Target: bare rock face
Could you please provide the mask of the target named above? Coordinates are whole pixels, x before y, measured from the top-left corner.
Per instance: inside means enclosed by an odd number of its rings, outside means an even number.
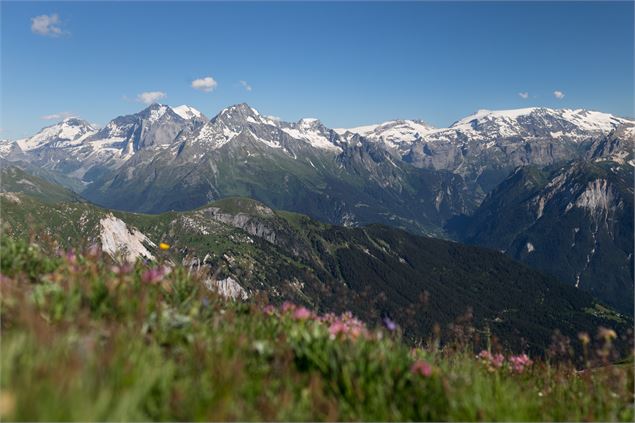
[[[457,237],[465,242],[488,246],[505,252],[515,258],[557,277],[561,281],[592,293],[600,299],[624,312],[632,312],[633,278],[633,169],[631,165],[601,158],[593,162],[579,161],[570,165],[548,169],[533,167],[519,168],[488,196],[474,214],[454,228]]]

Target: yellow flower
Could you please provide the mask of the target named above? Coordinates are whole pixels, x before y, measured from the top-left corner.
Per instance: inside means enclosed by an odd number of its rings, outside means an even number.
[[[600,327],[598,331],[598,336],[606,341],[610,341],[618,337],[614,330],[603,327]]]
[[[584,346],[590,343],[590,337],[586,332],[582,332],[578,334],[579,341],[580,340]]]
[[[16,400],[14,395],[10,392],[4,391],[0,391],[0,418],[9,418],[14,414]]]
[[[170,247],[170,245],[166,243],[161,242],[159,245],[159,248],[162,250],[168,250]]]

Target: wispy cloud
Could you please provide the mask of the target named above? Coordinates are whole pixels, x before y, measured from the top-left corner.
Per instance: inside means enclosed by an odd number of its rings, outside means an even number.
[[[41,119],[46,120],[61,120],[69,117],[73,117],[74,115],[73,113],[69,112],[58,112],[60,113],[55,113],[41,116]]]
[[[561,91],[557,90],[553,92],[554,97],[559,100],[563,99],[565,97],[565,93]]]
[[[279,117],[274,115],[266,115],[268,116],[264,116],[267,118],[274,121],[279,121],[283,120]]]
[[[239,83],[243,86],[246,91],[251,92],[252,90],[252,86],[247,83],[246,81],[242,80],[240,80]]]
[[[529,93],[527,92],[519,92],[518,95],[523,99],[528,99],[529,95]]]
[[[153,91],[149,92],[143,92],[137,95],[136,100],[139,102],[146,104],[150,104],[154,103],[163,98],[167,97],[167,93],[160,91]]]
[[[62,22],[58,14],[55,13],[50,15],[41,15],[31,18],[31,31],[36,34],[44,36],[54,37],[58,37],[62,35],[68,34],[70,33],[61,29]]]
[[[214,90],[218,85],[217,81],[215,81],[213,77],[209,76],[197,79],[192,81],[191,86],[193,88],[205,92],[210,92]]]

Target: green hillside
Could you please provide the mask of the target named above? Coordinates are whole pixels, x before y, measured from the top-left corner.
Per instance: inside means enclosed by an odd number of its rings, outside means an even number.
[[[551,340],[552,332],[557,329],[573,338],[582,330],[593,331],[599,326],[612,327],[619,331],[631,324],[631,320],[617,314],[596,313],[598,303],[589,295],[537,273],[497,252],[436,239],[416,236],[388,227],[345,228],[323,224],[302,215],[274,211],[253,200],[233,198],[223,200],[189,212],[172,212],[154,215],[114,212],[79,202],[46,203],[25,192],[13,192],[0,199],[5,234],[15,238],[28,239],[44,247],[55,241],[61,249],[86,248],[98,243],[104,250],[112,238],[123,237],[120,251],[105,251],[115,257],[137,251],[139,258],[152,261],[167,259],[176,264],[182,264],[213,285],[224,284],[233,286],[241,297],[267,296],[274,304],[288,300],[322,311],[351,311],[367,322],[378,322],[386,316],[397,321],[411,342],[429,337],[437,323],[444,329],[467,317],[470,323],[476,327],[483,343],[489,332],[510,348],[542,353]],[[167,252],[157,248],[160,242],[170,244]]]

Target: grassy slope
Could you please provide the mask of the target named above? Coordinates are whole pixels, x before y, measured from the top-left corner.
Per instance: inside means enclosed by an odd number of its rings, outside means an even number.
[[[190,212],[170,212],[157,215],[149,215],[113,212],[132,227],[136,227],[156,243],[167,242],[173,247],[168,252],[152,251],[175,262],[199,263],[202,274],[219,279],[232,277],[250,292],[265,291],[273,302],[291,300],[317,309],[338,312],[350,310],[368,322],[377,322],[387,314],[400,323],[410,338],[426,338],[438,322],[444,328],[458,320],[471,308],[471,320],[483,334],[488,330],[506,345],[518,350],[526,348],[535,353],[543,352],[556,328],[572,338],[581,330],[593,331],[599,326],[610,326],[622,333],[631,321],[615,314],[597,313],[595,301],[587,295],[561,285],[495,252],[434,239],[414,236],[398,230],[377,226],[362,228],[343,228],[319,223],[305,216],[286,212],[273,212],[253,200],[230,198]],[[13,199],[0,198],[0,207],[9,233],[22,238],[31,236],[43,246],[47,238],[53,238],[64,248],[85,248],[99,241],[100,219],[112,212],[82,202],[45,203],[29,195],[19,194],[19,204]],[[257,236],[219,221],[214,209],[229,218],[242,218],[265,233]],[[265,240],[268,234],[275,235],[274,245]]]
[[[439,351],[434,342],[413,350],[402,342],[398,332],[360,326],[349,318],[318,318],[305,312],[271,310],[256,301],[248,304],[228,302],[207,291],[181,267],[150,282],[146,266],[114,267],[102,256],[74,256],[58,257],[42,254],[36,247],[2,238],[2,277],[0,304],[2,336],[0,367],[0,418],[7,420],[319,420],[426,420],[633,421],[633,366],[609,366],[577,373],[566,360],[557,365],[539,361],[514,373],[507,358],[499,369],[479,359],[459,340]],[[611,351],[607,334],[588,348],[602,353],[593,359],[600,365]],[[336,335],[333,323],[347,322]],[[552,360],[556,357],[560,344],[554,344]]]

